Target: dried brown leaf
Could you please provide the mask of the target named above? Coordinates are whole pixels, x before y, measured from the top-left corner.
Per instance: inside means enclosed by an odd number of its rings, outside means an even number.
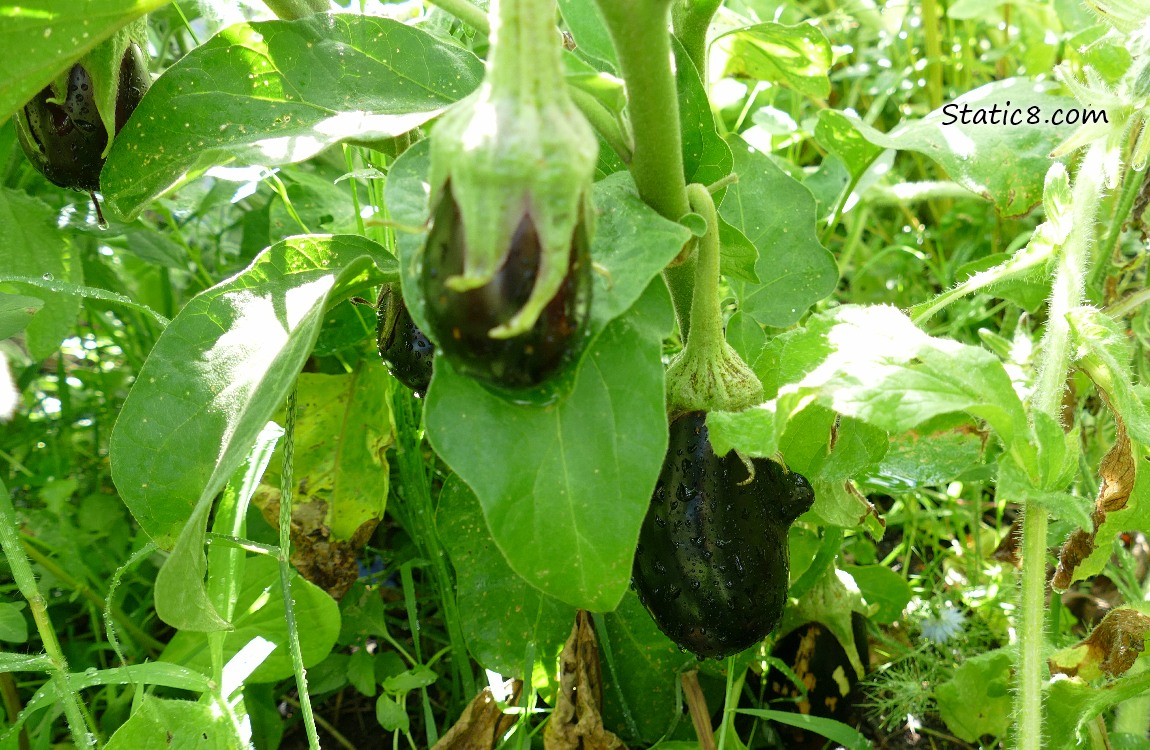
[[[323,589],[336,600],[340,600],[360,576],[357,563],[364,547],[371,537],[379,521],[375,519],[368,520],[355,531],[350,540],[332,539],[331,530],[327,524],[328,503],[318,499],[293,503],[290,530],[292,545],[291,562],[305,579]],[[265,519],[274,528],[278,526],[280,507],[280,490],[260,484],[252,502],[259,508]],[[301,498],[306,487],[301,481]]]
[[[1090,531],[1079,529],[1074,531],[1061,550],[1057,569],[1052,584],[1055,589],[1065,590],[1074,579],[1074,571],[1096,549],[1096,536],[1108,514],[1125,508],[1133,489],[1136,475],[1135,459],[1125,425],[1120,415],[1111,408],[1117,428],[1116,442],[1100,463],[1099,474],[1101,481],[1094,509],[1091,514],[1092,527]]]
[[[1084,640],[1072,647],[1057,652],[1049,661],[1050,672],[1082,677],[1087,681],[1102,675],[1116,677],[1128,671],[1145,648],[1145,637],[1150,628],[1150,617],[1130,608],[1119,608],[1110,612]]]
[[[590,615],[580,609],[571,634],[560,655],[560,681],[555,707],[545,731],[544,744],[546,750],[625,750],[625,746],[618,737],[604,728],[600,713],[602,702],[602,684],[597,643]]]
[[[443,737],[434,745],[433,750],[492,750],[499,745],[503,737],[510,729],[517,719],[516,715],[503,713],[489,686],[483,689],[470,703],[459,719]],[[511,686],[511,697],[508,703],[517,704],[523,683],[514,679]]]
[[[1021,568],[1021,549],[1022,518],[1020,515],[1012,524],[1007,533],[992,553],[990,558]]]

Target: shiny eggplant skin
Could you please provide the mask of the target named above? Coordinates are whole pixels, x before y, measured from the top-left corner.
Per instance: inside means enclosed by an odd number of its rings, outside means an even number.
[[[426,393],[433,371],[434,346],[427,337],[414,323],[401,297],[396,292],[390,292],[385,307],[380,308],[377,344],[380,355],[391,374],[420,397]],[[388,322],[391,305],[395,307],[393,319],[389,329]]]
[[[856,706],[861,702],[862,694],[858,676],[842,644],[826,626],[818,622],[807,622],[775,641],[771,655],[790,668],[807,689],[805,699],[797,686],[778,670],[771,670],[766,692],[773,709],[832,719],[845,724],[854,724]],[[826,745],[826,738],[798,727],[780,725],[775,726],[785,739],[786,747],[798,750],[819,750]],[[851,622],[857,656],[865,668],[869,661],[869,649],[866,619],[857,612],[852,612]]]
[[[808,480],[768,459],[753,459],[754,479],[746,484],[748,469],[734,452],[717,457],[708,438],[705,412],[697,411],[679,416],[671,425],[668,452],[640,533],[632,580],[638,596],[664,634],[701,658],[722,658],[751,647],[777,626],[785,605],[789,583],[788,528],[794,520],[813,505],[814,495]]]
[[[91,78],[87,70],[77,63],[69,72],[67,90],[63,104],[48,102],[52,95],[51,87],[46,87],[24,106],[18,129],[20,143],[29,160],[49,180],[59,186],[80,191],[95,191],[99,189],[99,177],[105,161],[102,155],[108,141],[108,134],[96,106]],[[129,46],[121,62],[115,117],[116,134],[120,131],[141,100],[150,82],[147,65],[139,48],[134,44]]]
[[[427,240],[421,275],[429,333],[454,367],[463,374],[501,387],[515,389],[537,386],[559,370],[579,350],[589,310],[591,279],[589,244],[582,224],[576,231],[565,279],[532,328],[524,334],[506,339],[491,338],[488,332],[510,320],[530,297],[539,267],[542,248],[530,216],[525,213],[514,235],[506,261],[486,286],[459,293],[445,286],[446,280],[463,272],[466,250],[461,215],[447,185]]]

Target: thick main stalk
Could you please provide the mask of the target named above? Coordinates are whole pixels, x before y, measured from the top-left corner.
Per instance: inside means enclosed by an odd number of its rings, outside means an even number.
[[[1042,357],[1031,403],[1032,412],[1042,412],[1060,421],[1067,372],[1071,362],[1071,333],[1066,314],[1083,303],[1089,242],[1094,232],[1095,219],[1103,191],[1102,172],[1105,143],[1097,143],[1088,150],[1079,167],[1072,195],[1073,225],[1059,256],[1053,284],[1046,332],[1041,342]],[[1047,667],[1044,654],[1045,638],[1044,634],[1048,519],[1045,509],[1033,503],[1026,506],[1023,525],[1023,573],[1021,599],[1019,690],[1016,697],[1017,729],[1017,747],[1021,750],[1041,750],[1043,743],[1042,688]]]

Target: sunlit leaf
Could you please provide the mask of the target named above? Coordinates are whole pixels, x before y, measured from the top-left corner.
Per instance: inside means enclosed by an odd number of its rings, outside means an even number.
[[[158,196],[217,165],[237,163],[271,166],[301,161],[344,139],[372,140],[403,134],[423,123],[478,86],[483,64],[473,54],[396,20],[352,14],[314,16],[303,20],[257,22],[230,26],[174,64],[154,84],[116,140],[101,178],[102,191],[112,210],[131,217]]]

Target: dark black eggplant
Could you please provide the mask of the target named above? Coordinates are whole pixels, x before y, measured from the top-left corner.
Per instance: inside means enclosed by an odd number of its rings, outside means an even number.
[[[514,234],[505,261],[487,285],[460,293],[447,287],[446,280],[463,272],[466,249],[461,215],[448,184],[435,214],[423,260],[421,283],[426,305],[425,312],[433,339],[455,368],[466,375],[506,388],[523,388],[538,385],[559,370],[579,348],[588,313],[592,278],[588,239],[582,222],[575,231],[565,279],[530,330],[512,338],[492,338],[489,331],[509,322],[530,298],[539,269],[542,251],[540,239],[529,214],[525,212]]]
[[[433,370],[434,346],[424,333],[415,325],[402,298],[397,291],[389,289],[385,294],[378,311],[377,346],[384,363],[395,378],[419,395],[425,394],[430,382]]]
[[[750,481],[746,464],[733,451],[722,457],[715,454],[707,433],[705,412],[695,411],[681,415],[671,423],[669,447],[641,532],[633,569],[633,583],[640,599],[664,634],[701,658],[723,658],[754,645],[778,625],[786,601],[789,582],[788,526],[813,504],[815,494],[806,478],[768,459],[751,459],[755,475]]]
[[[844,647],[830,629],[818,622],[808,622],[791,631],[774,644],[771,654],[782,663],[788,665],[794,674],[806,687],[805,699],[797,685],[777,670],[772,670],[767,687],[767,696],[773,700],[771,708],[835,720],[847,724],[854,723],[856,705],[861,701],[862,688],[858,685],[859,677]],[[777,729],[787,740],[787,746],[799,750],[818,750],[826,745],[826,738],[796,727],[778,725]],[[854,646],[861,664],[868,665],[869,649],[865,617],[854,611],[851,616]]]
[[[99,190],[99,177],[105,161],[103,154],[108,142],[108,134],[96,105],[94,88],[89,72],[79,62],[70,69],[63,104],[47,101],[53,97],[52,87],[46,87],[24,106],[18,129],[20,143],[29,160],[48,180],[62,187],[89,192]],[[130,44],[121,61],[116,102],[115,129],[118,134],[142,98],[150,82],[146,61],[138,46]]]

